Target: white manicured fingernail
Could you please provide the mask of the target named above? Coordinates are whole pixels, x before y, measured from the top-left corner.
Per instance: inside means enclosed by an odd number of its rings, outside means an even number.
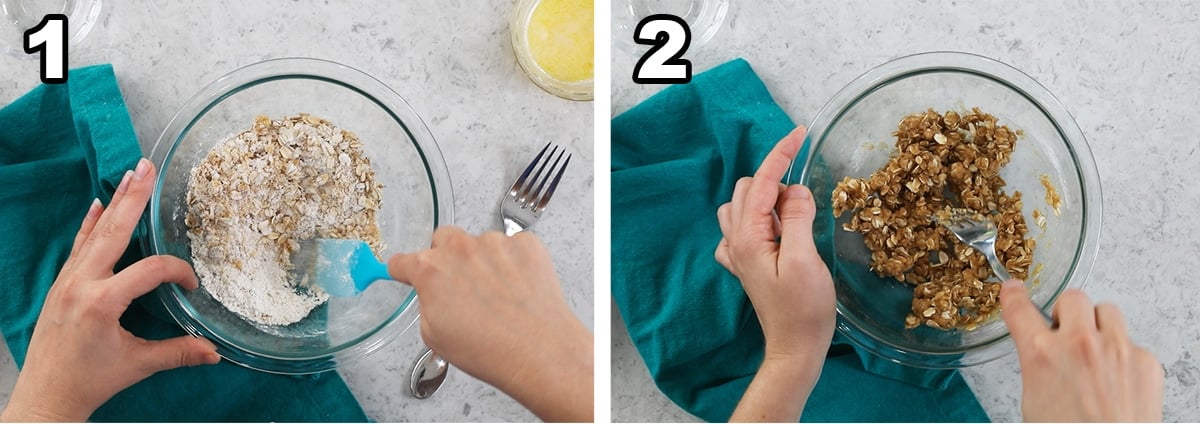
[[[149,162],[146,158],[141,158],[137,164],[133,175],[135,181],[140,181],[148,174],[149,170]]]
[[[133,171],[126,171],[121,181],[118,186],[116,191],[119,193],[123,193],[127,190],[129,182],[134,173]]]
[[[100,211],[102,206],[101,202],[98,198],[94,198],[90,206],[85,219],[89,219],[94,218],[98,215]]]

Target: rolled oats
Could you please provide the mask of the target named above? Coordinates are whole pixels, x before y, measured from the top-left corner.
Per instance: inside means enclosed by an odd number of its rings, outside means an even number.
[[[299,321],[329,297],[320,287],[298,287],[286,274],[292,268],[290,257],[302,240],[317,238],[344,238],[365,240],[377,255],[385,248],[375,217],[381,206],[381,185],[375,179],[375,174],[357,136],[313,115],[302,114],[274,120],[259,115],[250,130],[233,135],[216,145],[192,171],[188,183],[186,223],[195,268],[202,286],[229,310],[253,322],[269,325],[286,325]]]
[[[985,281],[993,274],[987,260],[972,248],[959,242],[949,230],[933,221],[936,213],[948,213],[953,208],[964,208],[994,221],[998,230],[996,249],[998,257],[1014,278],[1027,278],[1036,241],[1027,237],[1020,191],[1008,194],[1003,190],[1005,182],[998,173],[1010,161],[1018,133],[998,124],[994,116],[974,108],[962,114],[952,111],[940,114],[931,109],[903,117],[895,133],[895,149],[886,164],[874,173],[864,178],[845,178],[837,184],[831,196],[835,216],[851,213],[842,229],[862,234],[866,245],[871,252],[871,269],[881,276],[894,278],[913,286],[913,302],[905,322],[908,329],[923,325],[939,329],[974,328],[998,309],[999,283]]]
[[[1040,181],[1046,192],[1045,197],[1045,201],[1051,208],[1055,216],[1060,216],[1061,212],[1062,200],[1047,175],[1044,174],[1040,176]]]

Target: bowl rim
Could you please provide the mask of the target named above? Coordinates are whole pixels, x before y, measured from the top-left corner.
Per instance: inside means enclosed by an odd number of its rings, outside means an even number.
[[[424,163],[433,194],[434,221],[431,232],[439,226],[453,223],[453,187],[440,147],[425,123],[402,96],[374,77],[350,66],[328,60],[305,57],[285,57],[266,60],[240,67],[207,84],[182,105],[166,126],[153,148],[150,157],[160,169],[149,206],[146,210],[141,241],[144,251],[160,255],[163,250],[159,236],[162,187],[167,164],[180,142],[195,123],[220,102],[245,89],[265,83],[286,79],[307,79],[334,84],[362,95],[388,113],[405,132]],[[392,315],[363,335],[328,349],[301,355],[290,355],[247,348],[208,326],[183,295],[183,290],[174,285],[162,285],[156,291],[165,308],[175,321],[191,335],[209,339],[216,344],[220,355],[231,362],[265,372],[284,374],[307,374],[324,372],[360,359],[378,350],[414,325],[420,315],[416,293],[412,291]]]
[[[811,144],[805,156],[794,161],[788,171],[788,183],[798,182],[807,185],[810,181],[815,156],[824,140],[825,131],[860,100],[887,84],[916,75],[937,72],[961,72],[989,79],[1012,89],[1025,98],[1045,115],[1060,134],[1079,174],[1082,202],[1086,211],[1082,219],[1079,247],[1063,285],[1039,308],[1049,313],[1059,296],[1068,288],[1082,288],[1091,272],[1098,252],[1102,215],[1102,192],[1098,169],[1085,137],[1072,116],[1051,92],[1024,72],[997,60],[971,53],[948,51],[935,51],[902,56],[879,65],[862,74],[841,89],[822,107],[809,126],[805,142]],[[982,364],[1002,357],[1013,351],[1013,344],[1007,329],[999,336],[965,351],[949,352],[921,352],[891,343],[859,325],[844,312],[844,306],[837,302],[837,330],[853,342],[880,357],[896,363],[925,368],[958,368]],[[798,165],[800,169],[799,179],[792,178]]]

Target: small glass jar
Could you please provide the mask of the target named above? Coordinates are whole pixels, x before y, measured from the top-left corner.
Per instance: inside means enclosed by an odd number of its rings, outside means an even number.
[[[519,0],[510,21],[510,31],[513,50],[519,64],[528,77],[542,89],[561,98],[578,101],[591,101],[594,96],[594,24],[594,3],[590,0]]]
[[[637,25],[643,19],[654,14],[667,14],[677,16],[686,22],[692,36],[688,49],[689,54],[693,56],[723,28],[727,20],[732,20],[731,0],[615,0],[615,6],[612,13],[614,48],[631,55],[642,55],[649,46],[634,44],[633,35]]]
[[[38,25],[47,14],[64,14],[68,19],[66,44],[69,52],[76,46],[80,44],[98,20],[102,7],[102,0],[0,0],[0,49],[13,56],[36,60],[40,55],[25,53],[23,47],[25,31]]]

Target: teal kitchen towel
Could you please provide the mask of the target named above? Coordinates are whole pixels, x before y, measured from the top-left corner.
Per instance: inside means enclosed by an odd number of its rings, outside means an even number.
[[[726,421],[754,375],[763,355],[763,336],[753,308],[736,278],[715,261],[712,254],[721,236],[715,213],[719,205],[729,200],[737,178],[752,175],[767,152],[796,125],[778,106],[746,60],[737,59],[698,75],[688,84],[669,87],[612,120],[612,295],[632,339],[659,388],[679,406],[707,421]],[[921,370],[888,362],[856,349],[841,337],[835,337],[821,376],[801,418],[806,421],[987,421],[987,416],[960,374],[953,371]],[[806,157],[807,145],[797,157]]]
[[[133,168],[142,154],[111,65],[100,65],[70,71],[67,85],[42,85],[0,110],[0,232],[6,240],[0,247],[0,292],[0,328],[18,366],[23,366],[30,337],[46,295],[70,251],[72,241],[92,199],[98,196],[106,205],[125,171]],[[119,393],[90,417],[95,421],[366,421],[365,414],[341,378],[334,371],[304,378],[261,373],[224,361],[217,365],[163,371]],[[155,318],[142,304],[154,305],[160,301],[152,295],[134,303],[121,320],[126,329],[143,338],[162,339],[185,334],[176,323]],[[144,256],[133,242],[118,268]]]

